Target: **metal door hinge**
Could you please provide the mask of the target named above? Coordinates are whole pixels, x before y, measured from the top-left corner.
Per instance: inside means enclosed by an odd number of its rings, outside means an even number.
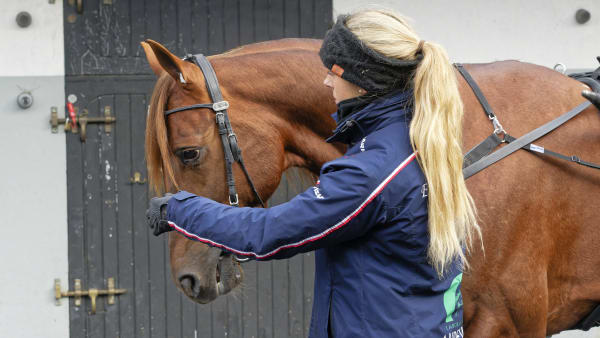
[[[91,287],[89,290],[81,290],[81,279],[74,279],[74,291],[61,291],[60,279],[55,279],[54,286],[55,284],[55,297],[56,301],[55,303],[58,307],[60,304],[60,299],[64,297],[75,297],[74,306],[81,306],[81,296],[87,296],[90,298],[92,307],[91,314],[96,314],[96,298],[100,295],[108,295],[107,303],[113,305],[115,299],[115,295],[123,294],[128,290],[124,289],[115,289],[114,277],[107,278],[108,290],[99,290]]]
[[[146,178],[142,179],[141,177],[142,177],[141,173],[136,171],[134,174],[135,175],[131,178],[130,179],[130,183],[133,184],[144,184],[147,182]]]
[[[116,117],[111,115],[111,106],[104,106],[104,117],[88,117],[89,113],[87,109],[85,109],[79,114],[76,112],[78,111],[77,107],[73,107],[73,111],[71,115],[64,118],[58,118],[57,107],[51,107],[51,112],[50,123],[52,127],[52,133],[58,133],[58,124],[65,124],[64,130],[74,133],[80,133],[80,139],[82,142],[86,142],[87,124],[90,123],[101,123],[105,124],[104,129],[107,134],[112,133],[112,128],[111,124],[116,122]]]

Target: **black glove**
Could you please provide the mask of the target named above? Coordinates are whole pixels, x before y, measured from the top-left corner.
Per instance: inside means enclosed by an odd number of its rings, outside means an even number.
[[[165,232],[174,230],[168,225],[166,211],[167,213],[167,205],[168,201],[172,198],[173,194],[168,193],[161,197],[155,197],[150,200],[149,207],[146,212],[147,222],[148,226],[153,230],[153,234],[157,236]]]

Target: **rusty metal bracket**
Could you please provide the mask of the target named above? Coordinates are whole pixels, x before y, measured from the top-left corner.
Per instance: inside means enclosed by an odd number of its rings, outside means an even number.
[[[146,183],[147,181],[147,179],[146,178],[142,179],[141,177],[142,177],[141,173],[136,171],[134,174],[135,175],[131,178],[130,179],[130,184],[138,184],[142,185]]]
[[[79,115],[77,113],[76,124],[72,124],[67,118],[58,118],[57,107],[51,107],[51,114],[50,121],[52,133],[58,133],[58,124],[65,124],[65,132],[70,131],[73,133],[80,133],[80,140],[85,143],[87,135],[87,124],[92,123],[101,123],[105,124],[104,130],[108,134],[112,133],[112,128],[111,124],[116,122],[116,117],[112,116],[112,111],[110,106],[104,106],[104,117],[88,117],[89,113],[87,109],[84,109]]]
[[[96,300],[99,295],[107,295],[107,303],[112,305],[115,301],[115,295],[123,294],[128,290],[124,289],[116,289],[114,278],[112,277],[107,279],[108,290],[99,290],[95,288],[91,288],[83,291],[81,289],[81,279],[74,279],[74,291],[61,291],[60,279],[55,279],[54,283],[55,289],[55,303],[58,307],[60,304],[60,299],[64,297],[74,297],[74,306],[81,306],[81,300],[82,296],[88,296],[91,301],[91,314],[96,314]]]

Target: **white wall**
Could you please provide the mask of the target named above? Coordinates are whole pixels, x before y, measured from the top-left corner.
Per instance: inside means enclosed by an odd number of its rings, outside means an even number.
[[[0,56],[0,190],[1,229],[0,250],[0,337],[69,337],[68,302],[64,300],[59,308],[54,303],[53,284],[54,278],[60,278],[64,289],[68,283],[68,278],[65,139],[64,132],[52,135],[49,124],[50,106],[59,107],[59,116],[64,115],[64,58],[62,14],[62,0],[50,5],[48,0],[0,0],[0,39],[3,47]],[[18,107],[16,99],[21,89],[31,90],[34,98],[33,106],[25,110]],[[33,18],[32,24],[27,28],[20,28],[14,19],[19,11],[29,11]]]
[[[412,19],[413,26],[422,38],[439,43],[446,48],[451,59],[455,62],[472,63],[511,59],[515,59],[551,67],[560,61],[570,69],[596,69],[599,65],[595,58],[600,55],[600,0],[531,0],[523,1],[515,0],[493,1],[469,0],[452,1],[442,0],[417,1],[411,0],[379,0],[375,1],[353,0],[333,0],[334,16],[365,8],[381,8],[392,9]],[[600,328],[588,332],[570,331],[553,337],[567,338],[600,337]],[[584,26],[575,22],[575,12],[582,7],[591,13],[591,18]]]
[[[62,8],[63,0],[56,0],[56,4],[49,4],[49,0],[0,0],[0,40],[3,45],[0,66],[0,76],[64,76],[64,49]],[[19,27],[16,22],[16,15],[22,11],[28,11],[32,17],[32,24],[26,28]]]
[[[421,1],[407,0],[333,0],[335,15],[366,7],[376,7],[391,8],[413,19],[413,26],[423,39],[437,42],[445,46],[451,59],[456,62],[489,62],[497,60],[514,59],[540,64],[550,68],[560,61],[572,69],[597,68],[599,63],[594,58],[600,55],[600,0],[515,0],[493,1],[467,0],[454,1],[438,0]],[[580,8],[587,9],[591,14],[591,18],[584,26],[575,22],[575,12]]]

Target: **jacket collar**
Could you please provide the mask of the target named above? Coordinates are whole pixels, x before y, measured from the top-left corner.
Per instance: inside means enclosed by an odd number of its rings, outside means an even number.
[[[376,99],[362,109],[340,120],[337,117],[337,112],[332,115],[337,122],[337,126],[332,136],[325,140],[328,142],[340,142],[349,144],[353,143],[369,134],[390,124],[397,121],[409,121],[411,117],[413,92],[411,89],[407,91],[396,91]]]

